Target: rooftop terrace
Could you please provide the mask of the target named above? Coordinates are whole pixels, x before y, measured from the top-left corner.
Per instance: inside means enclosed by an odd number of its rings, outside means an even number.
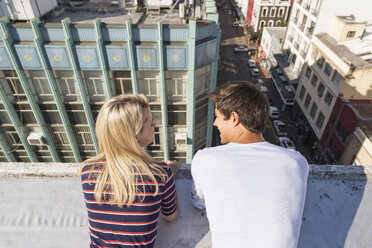
[[[146,6],[143,10],[138,9],[136,1],[128,0],[130,1],[125,1],[125,6],[119,8],[119,1],[82,1],[76,2],[72,1],[60,2],[57,10],[52,11],[42,19],[47,23],[60,23],[64,18],[69,17],[73,23],[90,23],[97,18],[100,18],[102,22],[109,24],[123,24],[130,18],[133,24],[155,24],[159,21],[169,24],[181,24],[185,23],[185,18],[180,17],[179,4],[172,8],[172,4],[158,5],[165,1],[156,1],[157,5]]]
[[[89,243],[88,222],[79,179],[76,175],[78,164],[56,164],[0,163],[0,194],[2,198],[0,205],[0,243],[5,247],[24,247],[26,243],[30,247],[87,247]],[[298,248],[369,247],[372,242],[372,183],[372,168],[359,166],[311,165],[310,170],[304,214]],[[190,174],[189,165],[182,165],[176,181],[179,204],[179,217],[174,223],[168,224],[161,220],[158,233],[157,247],[166,248],[178,248],[195,247],[209,230],[207,218],[205,212],[194,208],[190,202],[189,197],[192,181]],[[258,191],[261,185],[257,185]]]

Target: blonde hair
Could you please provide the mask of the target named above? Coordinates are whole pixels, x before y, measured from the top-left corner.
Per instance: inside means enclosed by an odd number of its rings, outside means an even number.
[[[108,200],[112,204],[116,204],[122,207],[125,205],[130,206],[136,199],[136,194],[140,191],[135,184],[142,181],[146,178],[155,184],[155,196],[159,190],[159,186],[154,174],[160,174],[164,175],[164,171],[160,166],[155,164],[153,159],[139,144],[136,137],[142,130],[145,122],[149,105],[148,100],[143,94],[137,95],[123,95],[115,97],[107,101],[102,107],[98,115],[96,123],[96,133],[99,145],[100,154],[83,162],[80,167],[80,174],[84,167],[95,162],[104,161],[103,170],[97,177],[94,193],[95,200],[99,202]],[[106,191],[111,191],[110,194],[105,194]],[[160,177],[164,182],[164,176]]]

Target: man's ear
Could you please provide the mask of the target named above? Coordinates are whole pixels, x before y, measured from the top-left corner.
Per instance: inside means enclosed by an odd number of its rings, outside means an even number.
[[[238,113],[236,112],[232,112],[230,118],[232,121],[235,127],[236,126],[240,124],[240,117]]]

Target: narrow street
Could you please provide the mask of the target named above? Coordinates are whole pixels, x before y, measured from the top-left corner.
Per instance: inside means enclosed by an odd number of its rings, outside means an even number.
[[[221,5],[219,9],[219,21],[221,30],[220,57],[220,61],[217,80],[217,85],[219,85],[234,81],[238,81],[242,80],[252,82],[256,79],[260,79],[263,80],[263,86],[268,87],[268,95],[271,101],[271,105],[276,106],[280,113],[280,119],[286,123],[286,129],[288,136],[293,142],[295,145],[297,150],[303,154],[308,159],[309,163],[313,163],[308,150],[304,148],[300,137],[297,137],[293,123],[291,119],[292,109],[291,111],[292,106],[283,107],[283,103],[271,78],[268,72],[260,65],[259,60],[256,56],[251,56],[246,52],[235,52],[234,48],[242,45],[246,46],[250,49],[257,49],[256,45],[251,41],[250,43],[247,33],[247,28],[237,27],[233,27],[232,24],[237,20],[233,11],[229,15],[229,10],[233,10],[230,2],[226,0],[220,1]],[[263,134],[266,141],[274,144],[279,145],[279,138],[274,130],[272,119],[267,124],[266,129]],[[248,65],[248,60],[253,58],[256,62],[256,67],[260,70],[260,74],[257,78],[251,75],[251,69]],[[213,144],[216,145],[220,144],[218,130],[214,128],[214,135]]]

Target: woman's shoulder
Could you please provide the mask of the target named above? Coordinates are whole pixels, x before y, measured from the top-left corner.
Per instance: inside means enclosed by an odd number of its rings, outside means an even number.
[[[93,161],[91,162],[85,162],[81,170],[81,174],[98,173],[102,172],[105,161]]]

